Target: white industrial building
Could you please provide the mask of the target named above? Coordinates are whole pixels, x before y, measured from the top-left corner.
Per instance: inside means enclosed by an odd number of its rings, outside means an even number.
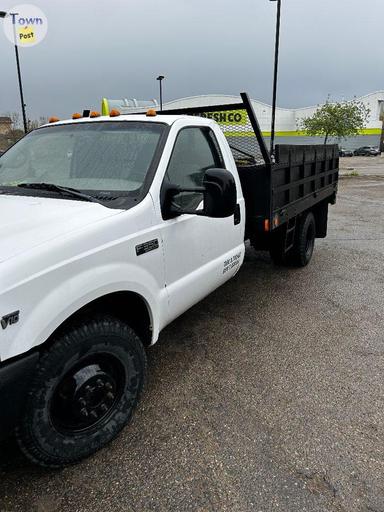
[[[359,136],[350,138],[342,142],[345,147],[353,147],[361,145],[378,145],[382,128],[384,111],[384,91],[379,91],[355,99],[364,103],[370,110],[370,115],[366,127]],[[301,120],[312,115],[320,105],[309,107],[293,109],[277,108],[276,117],[276,134],[281,142],[298,143],[318,142],[320,139],[316,137],[306,137],[300,130]],[[164,104],[164,110],[194,107],[204,107],[212,105],[233,104],[241,101],[240,96],[222,95],[213,94],[188,97],[174,100]],[[111,108],[116,108],[122,113],[142,111],[148,108],[160,109],[156,99],[148,100],[124,99],[114,100],[104,98],[102,104],[103,114],[108,114]],[[272,106],[253,99],[252,104],[255,111],[263,133],[267,138],[270,134],[272,111]]]
[[[292,109],[277,108],[276,115],[276,125],[277,135],[284,136],[293,136],[297,135],[301,120],[312,115],[320,105],[316,106]],[[240,101],[239,96],[219,95],[206,95],[204,96],[196,96],[183,98],[168,102],[164,105],[164,109],[173,109],[235,103]],[[384,91],[379,91],[356,99],[362,102],[370,108],[370,115],[364,135],[380,135],[382,126],[382,121],[380,121],[380,115],[383,111],[384,103]],[[252,104],[261,127],[261,129],[265,135],[269,135],[271,125],[272,107],[257,100],[252,100]]]

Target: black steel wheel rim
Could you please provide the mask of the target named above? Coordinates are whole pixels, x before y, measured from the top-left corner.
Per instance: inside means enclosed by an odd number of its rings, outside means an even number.
[[[98,429],[107,422],[124,392],[126,381],[124,366],[117,357],[111,354],[94,354],[80,360],[70,369],[65,374],[60,380],[54,391],[50,401],[49,412],[52,423],[57,430],[66,434],[73,434],[93,431]]]

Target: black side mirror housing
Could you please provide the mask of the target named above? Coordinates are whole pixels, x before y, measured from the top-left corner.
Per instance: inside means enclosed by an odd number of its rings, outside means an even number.
[[[218,218],[223,218],[231,216],[234,214],[237,202],[236,186],[234,176],[228,170],[222,169],[210,169],[206,171],[204,178],[203,185],[205,190],[204,197],[204,214],[209,217]]]
[[[234,177],[228,170],[217,168],[213,168],[206,171],[203,181],[203,186],[194,188],[184,188],[171,184],[166,184],[162,190],[163,219],[173,218],[182,214],[191,214],[216,218],[225,218],[233,215],[236,209],[237,199],[236,185]],[[204,204],[203,210],[185,209],[175,205],[174,200],[181,192],[193,192],[202,193]]]

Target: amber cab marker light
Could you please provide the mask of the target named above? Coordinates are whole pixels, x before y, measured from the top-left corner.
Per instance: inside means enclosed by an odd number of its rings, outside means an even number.
[[[78,119],[82,118],[82,114],[78,113],[73,113],[72,118],[73,119]]]
[[[54,123],[59,121],[60,119],[57,117],[53,116],[49,118],[48,122],[50,123]]]
[[[116,109],[112,109],[110,112],[110,117],[115,117],[120,116],[120,111],[119,111]]]
[[[146,116],[149,117],[153,117],[157,116],[157,113],[155,109],[150,109],[146,112]]]
[[[95,111],[93,111],[90,113],[90,117],[93,118],[100,117],[100,113]]]
[[[264,231],[267,232],[270,230],[270,224],[269,219],[265,219],[264,222]]]

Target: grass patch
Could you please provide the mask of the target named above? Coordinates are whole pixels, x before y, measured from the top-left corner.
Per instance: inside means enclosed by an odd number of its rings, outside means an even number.
[[[355,177],[359,176],[359,173],[355,170],[352,171],[348,173],[343,174],[343,176],[351,177]]]

